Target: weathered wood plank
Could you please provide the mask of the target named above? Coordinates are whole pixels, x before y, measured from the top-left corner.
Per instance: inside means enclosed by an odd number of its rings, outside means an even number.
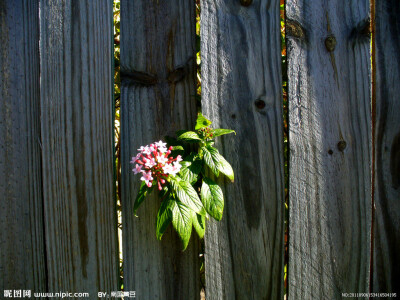
[[[370,49],[370,39],[368,33],[369,1],[320,1],[288,0],[286,4],[289,93],[290,194],[289,215],[289,299],[341,299],[341,292],[369,292],[369,281],[371,208],[371,166]]]
[[[376,17],[375,21],[376,31],[375,39],[376,75],[376,103],[377,113],[375,142],[376,140],[375,189],[375,203],[376,207],[374,229],[374,266],[372,292],[390,292],[400,294],[400,173],[400,120],[399,116],[400,108],[400,86],[398,80],[400,76],[400,1],[391,0],[389,1],[375,1],[376,9]]]
[[[11,1],[1,0],[0,5],[0,133],[0,273],[0,291],[12,289],[29,289],[37,291],[44,291],[46,287],[42,193],[41,170],[40,137],[39,50],[39,1]]]
[[[284,224],[283,137],[281,80],[279,1],[256,0],[252,1],[202,0],[201,5],[202,105],[203,114],[212,120],[215,128],[230,128],[236,130],[237,136],[228,136],[218,139],[217,146],[232,165],[235,172],[235,183],[223,185],[225,200],[224,216],[220,223],[208,222],[205,240],[206,290],[206,300],[221,299],[283,299],[283,243]],[[249,6],[240,5],[250,2]]]
[[[161,242],[156,239],[155,230],[156,215],[160,204],[155,192],[138,210],[138,218],[133,215],[133,206],[140,183],[138,176],[134,176],[130,163],[131,157],[136,155],[138,147],[163,139],[165,135],[174,135],[176,130],[193,128],[196,113],[195,94],[195,2],[184,0],[138,1],[122,0],[121,5],[121,73],[122,84],[121,93],[121,144],[122,178],[124,284],[125,290],[135,290],[141,299],[196,299],[200,297],[199,245],[197,237],[193,235],[186,251],[182,253],[181,244],[176,233],[169,229],[164,235]]]
[[[112,1],[107,0],[63,1],[42,0],[40,4],[41,36],[41,124],[43,155],[43,189],[45,210],[48,278],[49,291],[89,292],[92,297],[97,297],[97,291],[117,291],[118,263],[116,209],[114,194],[113,161],[113,80],[112,60],[113,56]]]

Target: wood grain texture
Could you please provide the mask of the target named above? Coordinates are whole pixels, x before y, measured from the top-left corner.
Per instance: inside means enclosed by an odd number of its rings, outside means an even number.
[[[399,116],[400,108],[400,86],[398,80],[400,76],[400,5],[399,1],[375,1],[376,9],[376,18],[375,22],[376,30],[375,40],[376,46],[375,50],[376,64],[376,106],[377,110],[376,131],[375,200],[376,209],[375,213],[374,236],[374,257],[373,292],[390,292],[400,294],[400,162],[400,120]]]
[[[99,291],[108,292],[118,290],[118,264],[116,206],[114,195],[113,160],[113,92],[112,1],[107,0],[63,1],[43,0],[40,4],[41,36],[41,124],[43,155],[43,189],[45,210],[48,277],[48,291],[90,292],[91,297],[96,297]]]
[[[369,277],[371,221],[371,155],[370,41],[368,33],[369,1],[319,1],[287,0],[286,15],[289,22],[287,48],[288,53],[290,174],[289,195],[289,299],[342,299],[341,292],[369,292]]]
[[[0,289],[2,294],[4,289],[31,289],[37,291],[44,291],[46,287],[42,193],[40,143],[40,116],[39,67],[39,1],[12,1],[0,0],[0,7],[0,228]]]
[[[196,114],[195,91],[195,2],[184,0],[136,1],[122,0],[121,5],[121,132],[122,189],[123,224],[124,286],[126,290],[136,290],[138,299],[200,299],[200,287],[199,242],[194,233],[187,249],[183,253],[181,244],[176,233],[169,228],[162,238],[161,242],[156,239],[155,228],[156,216],[160,203],[156,192],[146,199],[137,212],[138,218],[133,215],[133,206],[140,184],[140,178],[132,173],[131,157],[135,156],[139,147],[163,139],[165,135],[174,136],[176,130],[193,128]]]
[[[218,138],[216,146],[231,164],[235,172],[235,183],[225,183],[221,180],[225,197],[225,205],[223,219],[218,223],[213,221],[208,222],[205,240],[206,299],[283,299],[283,253],[284,213],[283,136],[281,77],[279,1],[272,0],[254,0],[250,6],[242,6],[239,1],[217,0],[202,0],[201,5],[202,105],[203,114],[213,121],[213,127],[234,129],[238,134]]]

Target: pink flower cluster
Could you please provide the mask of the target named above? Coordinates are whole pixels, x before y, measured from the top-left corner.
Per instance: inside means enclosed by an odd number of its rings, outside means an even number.
[[[157,181],[158,189],[161,190],[164,183],[165,183],[168,176],[175,176],[180,170],[181,166],[180,162],[183,158],[179,155],[175,158],[169,156],[171,153],[172,147],[167,148],[165,143],[160,141],[149,145],[143,146],[138,149],[139,153],[134,157],[132,159],[131,163],[136,165],[132,171],[136,174],[142,174],[141,180],[145,182],[148,187],[151,187],[154,181]]]

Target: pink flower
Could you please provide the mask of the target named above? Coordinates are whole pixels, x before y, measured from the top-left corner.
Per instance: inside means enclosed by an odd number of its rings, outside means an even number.
[[[173,166],[170,164],[166,164],[166,165],[162,167],[164,173],[167,174],[171,174],[169,173],[173,172]]]
[[[154,149],[150,147],[146,146],[142,152],[145,154],[150,155],[151,155],[151,154]]]
[[[140,165],[136,164],[136,166],[132,171],[136,174],[140,173],[142,168],[142,165]]]
[[[163,170],[165,174],[169,174],[173,176],[174,176],[179,172],[181,168],[181,164],[178,163],[180,162],[175,162],[172,164],[168,164],[163,167]]]
[[[132,171],[136,174],[143,174],[141,180],[145,182],[148,187],[152,186],[154,181],[156,180],[159,189],[162,190],[162,185],[166,183],[169,176],[175,176],[180,171],[181,167],[180,163],[183,158],[179,155],[175,158],[169,156],[171,153],[172,147],[166,148],[167,143],[160,140],[159,142],[155,142],[149,145],[142,146],[138,149],[139,153],[134,157],[132,157],[131,163],[137,164]]]
[[[150,168],[151,168],[156,165],[155,159],[151,157],[151,158],[146,160],[145,163],[145,167]]]
[[[159,142],[155,142],[154,144],[158,149],[161,153],[167,153],[165,152],[169,149],[166,148],[167,143],[164,143],[160,140]]]
[[[176,162],[173,163],[173,167],[175,174],[179,172],[181,168],[182,167],[180,163],[176,161]]]
[[[146,181],[145,182],[148,187],[151,187],[152,185],[152,181],[153,179],[151,171],[145,172],[146,171],[142,171],[143,176],[141,178],[142,181]]]
[[[129,163],[135,163],[139,158],[140,160],[141,154],[142,153],[139,153],[134,157],[132,157],[132,161]]]
[[[167,143],[164,143],[164,142],[160,140],[159,142],[155,142],[154,145],[158,146],[156,147],[161,147],[166,148]]]
[[[165,155],[161,154],[162,155],[157,155],[157,156],[156,158],[158,163],[165,164],[168,160],[167,156],[166,158]]]

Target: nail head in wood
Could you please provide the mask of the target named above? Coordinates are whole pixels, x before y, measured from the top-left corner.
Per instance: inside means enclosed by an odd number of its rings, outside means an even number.
[[[240,4],[243,6],[250,6],[252,4],[252,0],[240,0]]]
[[[344,141],[339,141],[337,145],[339,151],[343,152],[347,146],[347,143]]]
[[[332,35],[328,36],[325,40],[325,44],[326,48],[329,52],[333,52],[335,49],[336,43],[337,43],[336,39],[334,35]]]
[[[266,103],[262,100],[259,99],[255,101],[255,106],[259,109],[263,109],[266,105]]]

